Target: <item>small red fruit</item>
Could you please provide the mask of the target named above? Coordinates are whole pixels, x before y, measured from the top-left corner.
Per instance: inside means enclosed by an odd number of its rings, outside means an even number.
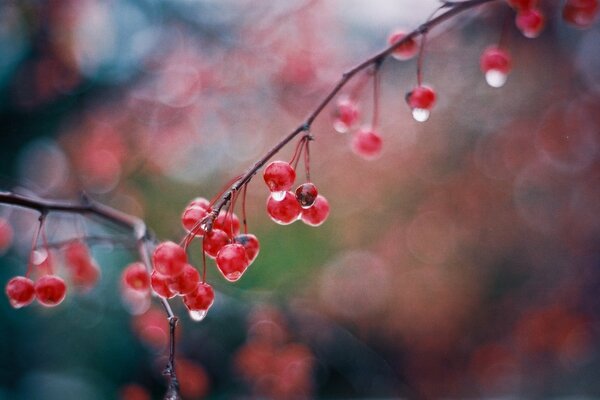
[[[263,175],[264,180],[271,192],[281,192],[288,191],[292,186],[296,177],[295,171],[289,163],[282,161],[272,161],[265,169]]]
[[[134,262],[136,263],[129,264],[124,270],[122,274],[122,280],[124,285],[128,288],[136,291],[143,292],[147,292],[150,287],[150,275],[146,267],[143,263],[139,262]]]
[[[485,75],[488,84],[493,87],[502,87],[506,81],[507,76],[511,69],[511,60],[510,55],[506,51],[495,46],[491,46],[484,51],[480,59],[480,66]]]
[[[417,43],[413,38],[409,38],[402,44],[397,47],[393,50],[392,55],[395,59],[402,60],[407,60],[412,58],[416,55],[418,51],[418,47]],[[390,35],[387,42],[391,45],[403,39],[406,35],[405,31],[397,30]]]
[[[208,216],[209,212],[207,209],[194,205],[192,206],[188,206],[184,211],[182,215],[182,224],[187,231],[190,232],[194,229],[194,236],[201,236],[204,234],[204,230],[200,226],[201,221]]]
[[[100,276],[100,269],[94,261],[90,254],[89,249],[86,244],[80,241],[72,241],[67,244],[64,249],[65,260],[67,266],[70,270],[71,274],[71,279],[74,284],[85,289],[91,289],[97,282]]]
[[[256,236],[252,234],[241,234],[234,237],[234,242],[239,244],[243,246],[246,250],[246,254],[250,264],[255,260],[258,255],[260,249],[260,245],[258,240]]]
[[[301,219],[307,225],[315,227],[320,225],[324,223],[328,216],[330,211],[330,207],[328,202],[326,198],[322,195],[318,195],[316,200],[314,204],[311,208],[303,210]]]
[[[180,295],[185,295],[191,293],[196,287],[200,281],[200,275],[198,271],[190,264],[186,264],[182,273],[175,278],[171,278],[168,285],[170,290]]]
[[[206,312],[212,305],[214,301],[214,292],[212,288],[209,284],[205,283],[199,283],[194,290],[189,294],[184,296],[183,299],[185,305],[189,311]]]
[[[219,270],[228,281],[233,282],[239,280],[249,265],[248,257],[245,248],[241,244],[233,243],[225,246],[218,252],[216,259],[216,264]]]
[[[354,153],[367,160],[372,160],[378,158],[381,154],[383,142],[381,136],[375,131],[369,128],[363,128],[355,133],[354,138],[353,136],[351,147]]]
[[[545,23],[545,18],[539,9],[532,8],[524,10],[518,12],[516,19],[516,24],[518,28],[523,34],[526,38],[535,38],[539,36],[544,27]]]
[[[35,291],[38,302],[44,306],[51,307],[58,305],[65,299],[67,287],[63,279],[54,275],[46,275],[39,278],[35,284]]]
[[[174,242],[168,241],[159,244],[154,251],[153,256],[153,261],[154,269],[161,274],[169,277],[173,277],[178,275],[182,272],[184,267],[187,262],[187,256],[185,250]]]
[[[302,208],[307,208],[311,207],[315,200],[318,194],[318,190],[314,184],[310,182],[306,182],[296,188],[295,195],[297,200]]]
[[[568,0],[564,6],[562,14],[564,20],[574,26],[578,28],[584,29],[589,27],[597,17],[600,10],[599,1],[597,0]]]
[[[168,300],[176,295],[169,287],[170,282],[170,278],[162,275],[155,270],[151,275],[151,284],[152,288],[157,295]]]
[[[341,96],[337,101],[336,107],[334,115],[334,120],[333,125],[335,130],[340,133],[346,133],[350,129],[357,123],[360,113],[357,104],[348,97],[346,96]]]
[[[406,100],[412,111],[413,118],[417,121],[424,122],[428,120],[431,108],[434,106],[436,99],[436,94],[434,90],[427,86],[422,85],[416,87],[406,95]]]
[[[213,227],[224,231],[231,237],[237,235],[240,231],[240,221],[235,213],[230,213],[226,211],[221,211],[218,216],[215,220]]]
[[[295,195],[290,192],[286,192],[281,201],[275,200],[271,194],[267,201],[267,212],[272,220],[277,223],[283,225],[287,225],[292,223],[297,220],[303,210],[296,199]]]
[[[209,233],[204,236],[203,243],[203,249],[206,255],[212,258],[215,258],[220,249],[224,246],[230,243],[230,238],[226,232],[220,229],[212,229]]]
[[[12,307],[17,309],[28,305],[35,299],[35,290],[33,281],[23,276],[17,276],[10,279],[5,288],[6,294]]]

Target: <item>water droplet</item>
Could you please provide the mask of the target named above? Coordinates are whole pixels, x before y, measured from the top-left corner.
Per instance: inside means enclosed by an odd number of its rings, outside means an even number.
[[[340,119],[335,119],[334,123],[333,124],[334,129],[339,133],[344,134],[342,133],[347,133],[349,129],[348,125],[345,123]]]
[[[32,261],[34,265],[39,265],[46,261],[48,257],[48,252],[44,249],[39,249],[32,252]]]
[[[189,315],[192,320],[198,322],[202,321],[206,316],[207,314],[207,310],[202,310],[200,311],[189,311]]]
[[[231,272],[223,276],[229,281],[232,282],[234,282],[240,279],[242,275],[242,272],[236,271],[235,272]]]
[[[424,122],[428,120],[430,115],[430,111],[428,109],[418,108],[414,108],[412,111],[412,115],[415,120],[419,122]]]
[[[271,192],[271,197],[276,201],[282,201],[285,197],[287,192],[285,191],[279,191],[275,192]]]
[[[492,69],[488,71],[487,71],[485,75],[485,78],[487,82],[491,87],[498,88],[503,86],[507,80],[507,74],[504,73],[498,70]]]

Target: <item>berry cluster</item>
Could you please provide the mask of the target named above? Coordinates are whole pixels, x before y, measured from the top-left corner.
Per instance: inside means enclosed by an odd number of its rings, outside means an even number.
[[[319,193],[315,185],[311,182],[306,182],[298,186],[293,193],[291,192],[296,176],[295,170],[289,163],[282,161],[273,161],[265,168],[263,176],[265,182],[270,191],[270,195],[267,200],[267,212],[271,219],[275,222],[282,225],[288,225],[300,219],[306,224],[310,226],[318,226],[324,223],[329,214],[329,204],[326,198]]]
[[[36,299],[42,305],[48,307],[52,307],[61,303],[66,296],[67,286],[63,279],[55,275],[49,274],[45,274],[35,281],[23,276],[17,276],[12,278],[7,284],[5,290],[7,296],[12,307],[19,308],[29,305]]]

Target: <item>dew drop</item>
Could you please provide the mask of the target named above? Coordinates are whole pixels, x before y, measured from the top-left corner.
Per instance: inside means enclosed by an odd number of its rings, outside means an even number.
[[[428,120],[430,115],[430,111],[428,109],[418,108],[414,108],[412,111],[412,115],[415,120],[419,122],[424,122]]]
[[[198,322],[202,321],[206,316],[208,310],[203,310],[199,311],[189,311],[189,315],[192,320]]]
[[[334,129],[339,133],[343,134],[348,132],[349,128],[347,124],[345,123],[340,119],[335,119],[335,120],[333,124]]]
[[[231,272],[223,276],[230,282],[234,282],[240,279],[242,275],[242,272],[236,271],[235,272]]]
[[[45,262],[48,257],[48,252],[44,249],[37,249],[39,250],[34,250],[32,254],[32,263],[35,265],[40,265]]]
[[[287,191],[277,191],[275,192],[271,192],[271,197],[276,201],[282,201],[286,196]]]
[[[491,87],[498,88],[502,87],[506,82],[507,80],[507,74],[495,69],[490,69],[492,70],[487,71],[485,75],[485,78],[487,82]]]

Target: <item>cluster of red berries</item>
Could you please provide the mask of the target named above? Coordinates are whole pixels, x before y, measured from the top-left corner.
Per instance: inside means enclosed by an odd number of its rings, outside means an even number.
[[[293,193],[290,191],[296,178],[296,173],[293,167],[289,163],[282,161],[273,161],[265,168],[263,176],[265,182],[270,191],[270,195],[267,200],[267,212],[271,219],[275,222],[282,225],[288,225],[300,219],[306,224],[310,226],[318,226],[325,222],[329,214],[330,208],[327,199],[319,193],[315,185],[311,182],[306,182],[298,186]]]
[[[351,144],[352,151],[363,158],[369,160],[377,158],[381,153],[383,141],[380,135],[376,130],[369,126],[364,126],[354,132]],[[344,133],[348,132],[356,126],[360,118],[360,112],[357,103],[346,96],[341,96],[338,100],[336,106],[333,125],[335,130],[340,133]]]
[[[516,23],[517,28],[528,38],[533,38],[538,37],[545,25],[545,18],[539,7],[539,0],[507,0],[510,6],[517,10]],[[562,16],[565,21],[578,28],[587,28],[595,21],[600,11],[599,0],[567,0],[562,10]]]

